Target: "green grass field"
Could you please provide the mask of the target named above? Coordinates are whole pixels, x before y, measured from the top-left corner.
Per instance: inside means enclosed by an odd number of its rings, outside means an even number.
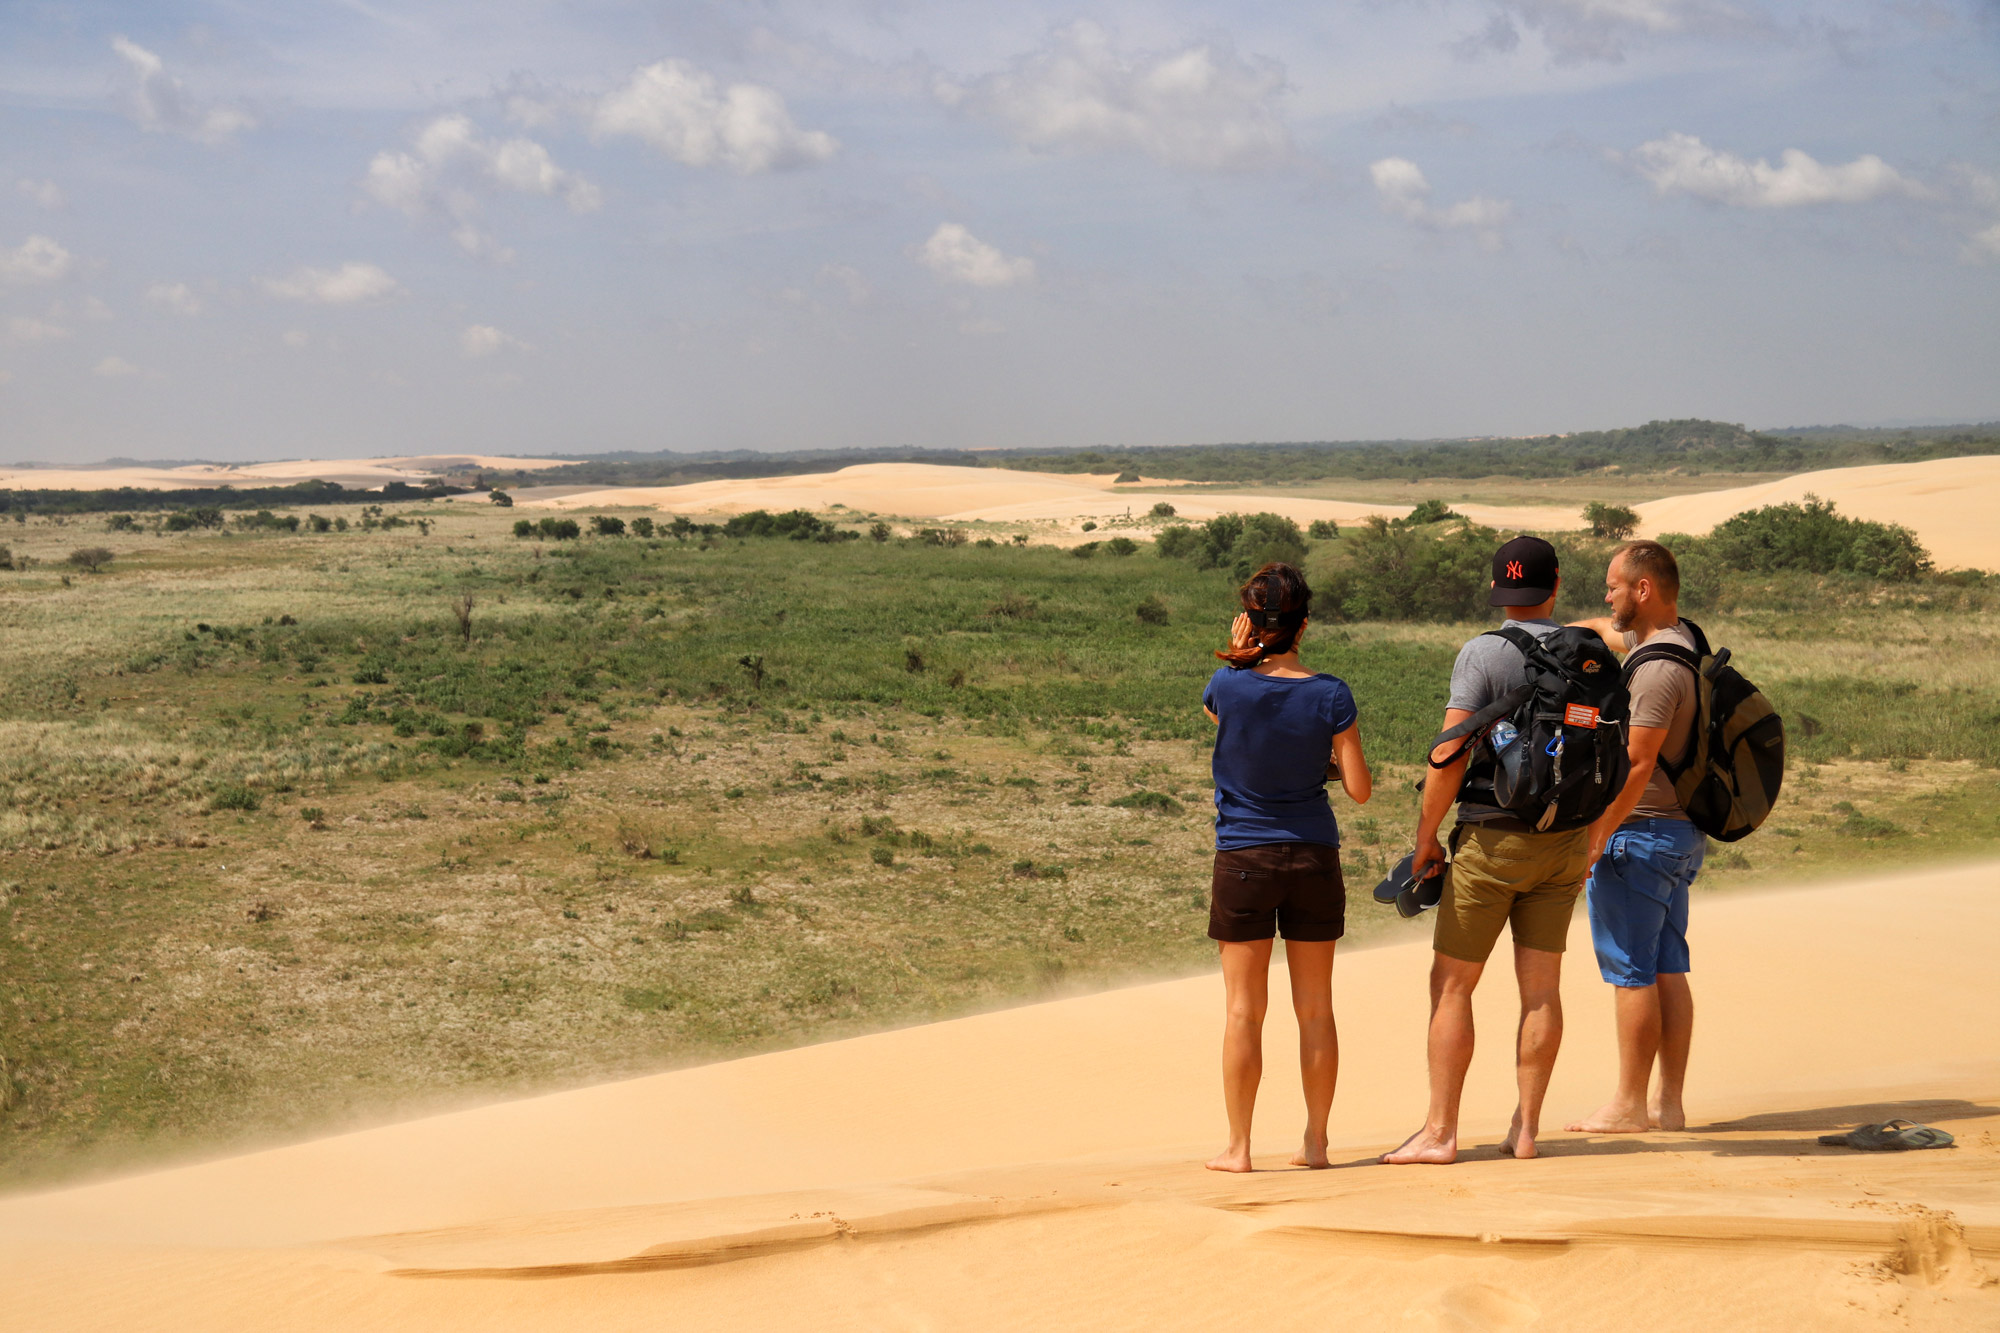
[[[501,513],[436,504],[433,527],[318,534],[131,534],[36,518],[0,534],[30,567],[0,574],[7,695],[0,707],[0,1058],[0,1181],[27,1182],[509,1093],[781,1046],[1207,966],[1208,731],[1198,698],[1234,602],[1228,576],[1153,555],[1078,557],[1049,547],[750,541],[515,541]],[[1794,720],[1795,775],[1770,826],[1711,860],[1710,890],[1975,853],[2000,845],[2000,616],[1846,591],[1831,600],[1795,580],[1759,605],[1737,604],[1708,625]],[[1415,934],[1364,892],[1409,839],[1418,756],[1437,722],[1452,654],[1480,626],[1361,624],[1312,631],[1306,660],[1354,685],[1379,794],[1364,813],[1341,801],[1356,944]],[[117,552],[102,574],[60,563],[85,544]],[[1135,614],[1148,598],[1167,607],[1164,625]],[[472,595],[468,633],[452,604]]]

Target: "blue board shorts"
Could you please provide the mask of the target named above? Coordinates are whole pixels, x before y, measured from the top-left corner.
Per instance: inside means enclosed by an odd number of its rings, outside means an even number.
[[[1690,888],[1704,860],[1707,837],[1686,820],[1654,818],[1626,822],[1615,831],[1590,872],[1587,892],[1588,912],[1595,951],[1603,979],[1616,987],[1639,988],[1655,985],[1659,973],[1678,974],[1692,970],[1686,937]]]

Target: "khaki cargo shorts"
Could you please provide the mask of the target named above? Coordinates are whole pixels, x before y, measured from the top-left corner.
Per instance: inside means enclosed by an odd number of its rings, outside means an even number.
[[[1454,832],[1455,850],[1437,912],[1434,950],[1465,962],[1483,963],[1489,958],[1504,925],[1510,924],[1514,944],[1557,954],[1564,951],[1572,913],[1587,868],[1588,830],[1580,829],[1559,833],[1505,832],[1469,823]]]

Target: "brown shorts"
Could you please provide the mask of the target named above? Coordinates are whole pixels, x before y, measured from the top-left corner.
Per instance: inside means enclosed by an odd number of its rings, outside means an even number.
[[[1459,826],[1435,927],[1434,948],[1438,952],[1465,962],[1486,962],[1504,926],[1510,928],[1515,945],[1553,953],[1563,952],[1575,902],[1587,868],[1588,830],[1582,829],[1558,833],[1511,832],[1470,824]]]
[[[1229,942],[1267,941],[1280,932],[1285,939],[1306,942],[1334,941],[1344,935],[1345,895],[1338,848],[1315,843],[1281,842],[1216,852],[1214,863],[1209,938]]]

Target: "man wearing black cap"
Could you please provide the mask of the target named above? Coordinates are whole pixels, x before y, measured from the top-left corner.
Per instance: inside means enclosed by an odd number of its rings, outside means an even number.
[[[1589,846],[1588,829],[1539,833],[1501,808],[1468,800],[1460,804],[1452,859],[1437,912],[1428,1045],[1431,1105],[1424,1127],[1381,1160],[1395,1164],[1455,1162],[1460,1098],[1475,1042],[1471,998],[1503,926],[1510,927],[1522,1009],[1516,1065],[1520,1100],[1502,1151],[1521,1159],[1535,1156],[1540,1109],[1563,1033],[1559,972],[1572,912],[1584,877]],[[1556,551],[1539,537],[1521,536],[1506,542],[1494,556],[1490,605],[1503,608],[1507,621],[1541,637],[1560,627],[1552,617],[1560,576]],[[1527,681],[1522,651],[1504,638],[1483,634],[1464,645],[1454,666],[1443,729],[1449,730]],[[1419,881],[1431,865],[1446,861],[1438,833],[1466,778],[1469,751],[1461,750],[1455,761],[1431,771],[1423,793],[1413,870]],[[1438,763],[1459,747],[1452,741],[1432,752]]]

